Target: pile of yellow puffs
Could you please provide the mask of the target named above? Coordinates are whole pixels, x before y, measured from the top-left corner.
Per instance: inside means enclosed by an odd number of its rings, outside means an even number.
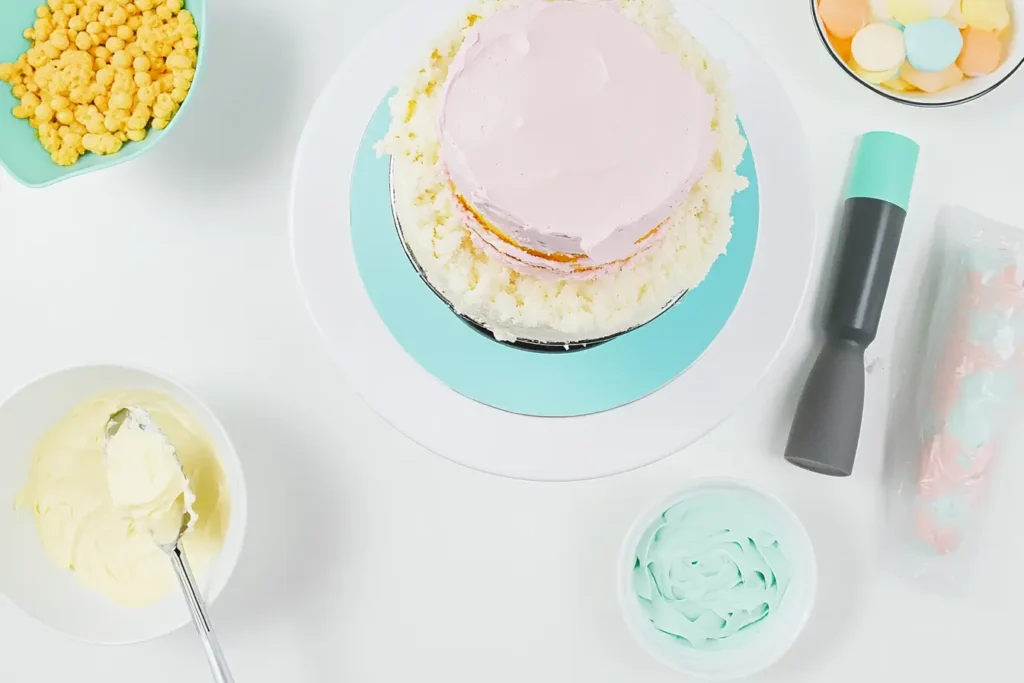
[[[182,0],[51,0],[37,9],[37,21],[23,34],[33,45],[13,63],[0,64],[0,80],[9,83],[20,104],[13,109],[14,116],[28,121],[37,131],[41,143],[54,162],[65,167],[74,164],[84,153],[109,154],[117,153],[125,142],[145,140],[149,127],[164,130],[186,98],[194,78],[199,45],[197,25]]]

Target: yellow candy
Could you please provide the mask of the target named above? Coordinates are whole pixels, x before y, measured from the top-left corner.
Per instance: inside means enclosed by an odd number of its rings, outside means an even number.
[[[932,17],[942,18],[947,16],[952,10],[955,5],[960,5],[960,0],[928,0],[928,4],[931,11]]]
[[[907,25],[924,21],[932,17],[932,9],[929,4],[928,0],[891,0],[889,5],[892,17],[902,24]]]
[[[968,25],[978,29],[987,30],[1001,31],[1010,24],[1010,17],[1007,6],[1006,0],[963,0],[961,7],[963,18]]]
[[[889,80],[885,81],[880,85],[889,89],[901,92],[909,91],[914,89],[914,87],[900,77]]]
[[[864,80],[874,84],[880,84],[894,79],[900,75],[900,67],[898,66],[889,70],[881,72],[874,72],[865,70],[859,64],[853,63],[852,68],[857,75]]]

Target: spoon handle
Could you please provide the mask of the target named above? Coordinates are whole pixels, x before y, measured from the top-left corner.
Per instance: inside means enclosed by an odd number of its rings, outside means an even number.
[[[231,674],[222,650],[214,633],[206,608],[186,557],[179,544],[169,554],[178,579],[187,601],[195,625],[206,652],[215,683],[235,683]]]

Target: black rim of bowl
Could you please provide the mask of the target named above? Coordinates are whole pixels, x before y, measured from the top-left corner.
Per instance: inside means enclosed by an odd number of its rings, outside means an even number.
[[[971,95],[959,99],[941,102],[931,102],[915,100],[897,95],[862,79],[854,72],[850,68],[835,51],[830,43],[818,11],[818,0],[810,0],[811,16],[820,40],[828,53],[839,67],[852,79],[872,92],[896,103],[923,108],[943,108],[955,106],[971,102],[992,92],[1014,75],[1024,64],[1024,58],[1020,59],[1007,74],[987,88]]]
[[[521,339],[510,341],[497,339],[490,330],[480,323],[465,315],[458,312],[453,305],[430,281],[424,269],[414,255],[405,238],[397,206],[397,200],[394,179],[395,165],[393,156],[390,161],[389,176],[391,206],[394,224],[405,255],[420,278],[435,296],[462,322],[489,340],[509,347],[532,352],[549,354],[572,353],[592,348],[622,336],[654,321],[678,303],[688,293],[684,290],[679,296],[668,304],[655,316],[644,323],[614,334],[590,340],[563,343]]]

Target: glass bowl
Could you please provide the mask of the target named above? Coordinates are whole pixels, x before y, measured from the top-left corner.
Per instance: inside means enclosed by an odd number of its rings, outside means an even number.
[[[993,91],[1006,82],[1024,63],[1024,45],[1018,23],[1024,19],[1024,0],[1008,0],[1012,21],[1013,33],[1008,50],[1000,67],[992,73],[981,77],[966,78],[960,83],[948,89],[936,93],[912,92],[900,92],[886,88],[863,79],[845,62],[829,39],[818,10],[819,0],[809,0],[812,18],[822,44],[835,62],[848,76],[873,92],[892,101],[907,105],[925,108],[935,108],[959,105],[975,100]]]

